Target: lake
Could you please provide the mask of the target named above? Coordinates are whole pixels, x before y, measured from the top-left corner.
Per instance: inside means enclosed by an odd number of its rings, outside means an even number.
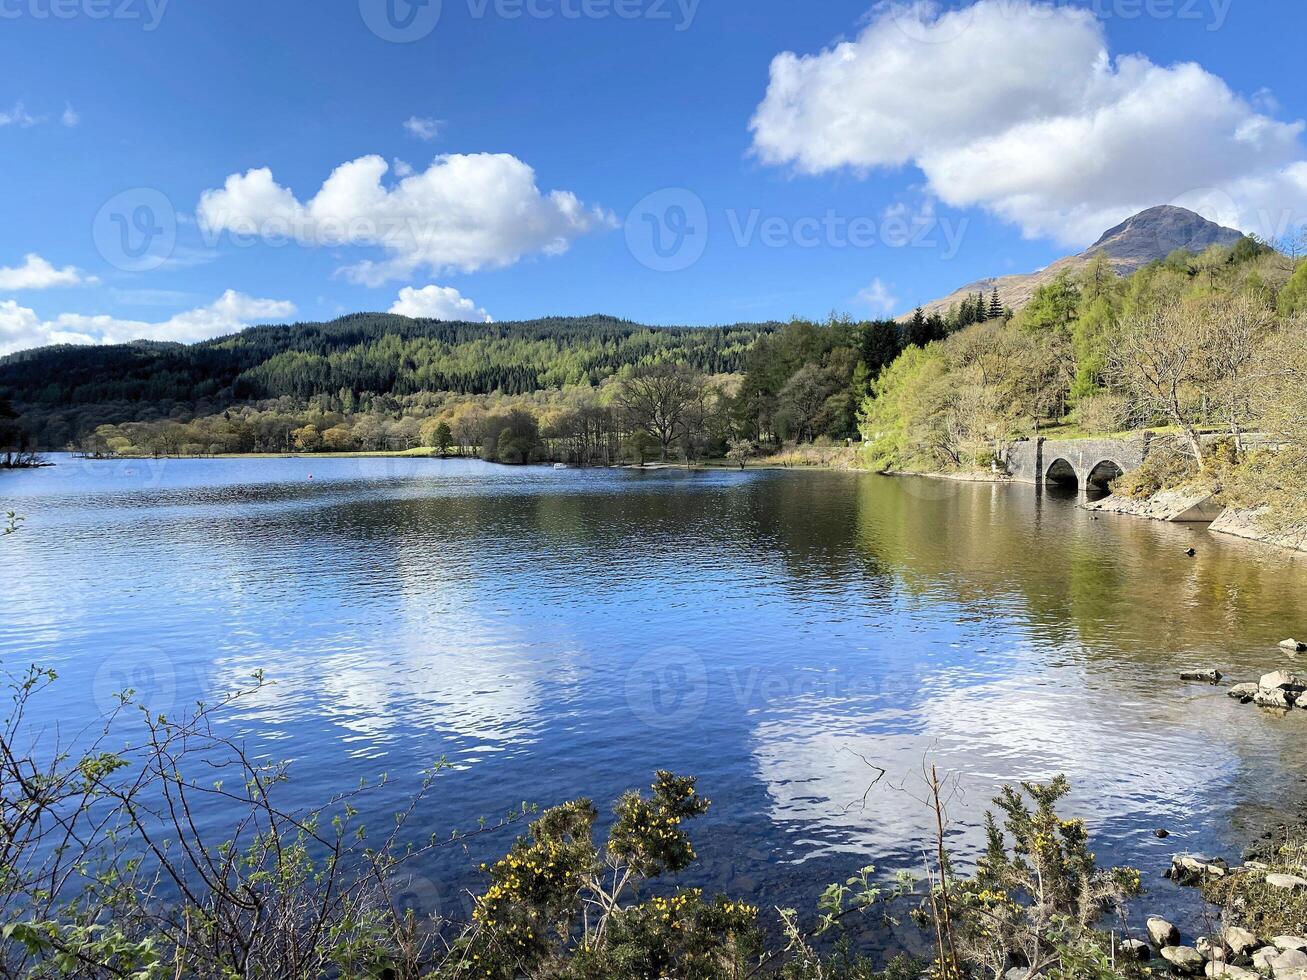
[[[1280,718],[1226,698],[1225,689],[1179,682],[1180,669],[1214,665],[1241,681],[1290,662],[1275,644],[1307,633],[1307,562],[1187,527],[1087,515],[1072,498],[1040,495],[1032,488],[817,472],[658,472],[510,469],[468,461],[345,459],[90,461],[59,457],[56,468],[0,474],[0,508],[26,517],[22,531],[3,540],[5,608],[0,658],[10,671],[32,662],[58,669],[61,680],[44,700],[42,721],[75,730],[131,685],[157,710],[172,712],[236,687],[261,668],[274,683],[225,722],[262,756],[294,759],[291,799],[308,806],[385,771],[393,781],[372,804],[382,822],[416,786],[420,770],[442,756],[451,764],[421,815],[422,829],[444,836],[528,801],[546,806],[585,794],[605,810],[623,789],[646,786],[657,768],[695,775],[715,807],[691,829],[702,860],[684,879],[760,903],[812,909],[823,886],[871,862],[883,872],[919,867],[932,822],[920,800],[923,764],[952,773],[951,836],[963,854],[975,854],[982,812],[1002,782],[1067,774],[1076,788],[1066,811],[1087,818],[1101,860],[1139,865],[1160,909],[1174,897],[1156,874],[1178,850],[1236,853],[1264,823],[1305,798],[1307,711]],[[506,835],[421,869],[412,901],[429,908],[462,909],[478,861],[507,849]]]

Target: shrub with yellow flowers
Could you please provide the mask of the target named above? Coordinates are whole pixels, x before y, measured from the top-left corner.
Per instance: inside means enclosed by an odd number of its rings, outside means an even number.
[[[476,902],[473,925],[457,939],[438,976],[461,979],[510,980],[524,975],[568,980],[632,980],[670,976],[692,980],[737,980],[756,962],[761,945],[756,907],[720,898],[708,902],[698,890],[679,890],[640,902],[635,899],[642,885],[663,875],[683,871],[696,857],[682,823],[706,812],[710,803],[698,795],[694,779],[658,772],[649,797],[630,791],[617,802],[613,826],[602,852],[592,840],[597,811],[589,800],[579,800],[545,811],[502,860],[484,867],[491,884]]]

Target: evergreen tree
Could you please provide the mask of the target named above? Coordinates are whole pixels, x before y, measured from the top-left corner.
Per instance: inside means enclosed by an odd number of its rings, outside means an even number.
[[[991,297],[988,313],[989,319],[1001,319],[1004,315],[1004,308],[1000,298],[999,292],[997,287],[995,287]]]

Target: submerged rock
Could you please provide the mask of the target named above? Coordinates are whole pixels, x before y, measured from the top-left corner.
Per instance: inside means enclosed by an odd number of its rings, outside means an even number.
[[[1186,681],[1200,681],[1214,684],[1218,683],[1224,676],[1219,670],[1215,669],[1187,671],[1180,674],[1180,679]]]
[[[1228,865],[1224,860],[1208,858],[1200,855],[1181,854],[1173,856],[1171,868],[1166,872],[1166,876],[1180,884],[1196,884],[1208,878],[1222,878],[1228,873]]]
[[[1228,692],[1229,697],[1237,699],[1244,704],[1251,703],[1260,689],[1259,685],[1255,683],[1243,683],[1234,686]]]
[[[1257,691],[1253,698],[1253,702],[1262,707],[1285,710],[1290,709],[1295,705],[1297,695],[1292,692],[1279,689],[1269,690],[1262,688]]]
[[[1284,649],[1294,653],[1298,653],[1307,652],[1307,643],[1303,643],[1294,639],[1288,639],[1281,642],[1279,646]]]

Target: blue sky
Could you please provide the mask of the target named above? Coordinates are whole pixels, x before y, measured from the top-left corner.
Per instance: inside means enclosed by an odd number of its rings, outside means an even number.
[[[1268,236],[1300,222],[1307,202],[1301,50],[1307,7],[1291,0],[1079,0],[1051,6],[1020,0],[888,5],[848,0],[471,0],[205,3],[157,0],[0,0],[0,352],[55,340],[99,342],[142,336],[192,340],[262,321],[326,319],[359,309],[509,319],[602,312],[650,323],[720,323],[847,311],[861,317],[901,311],[984,275],[1031,270],[1090,242],[1110,224],[1147,205],[1178,202]]]

